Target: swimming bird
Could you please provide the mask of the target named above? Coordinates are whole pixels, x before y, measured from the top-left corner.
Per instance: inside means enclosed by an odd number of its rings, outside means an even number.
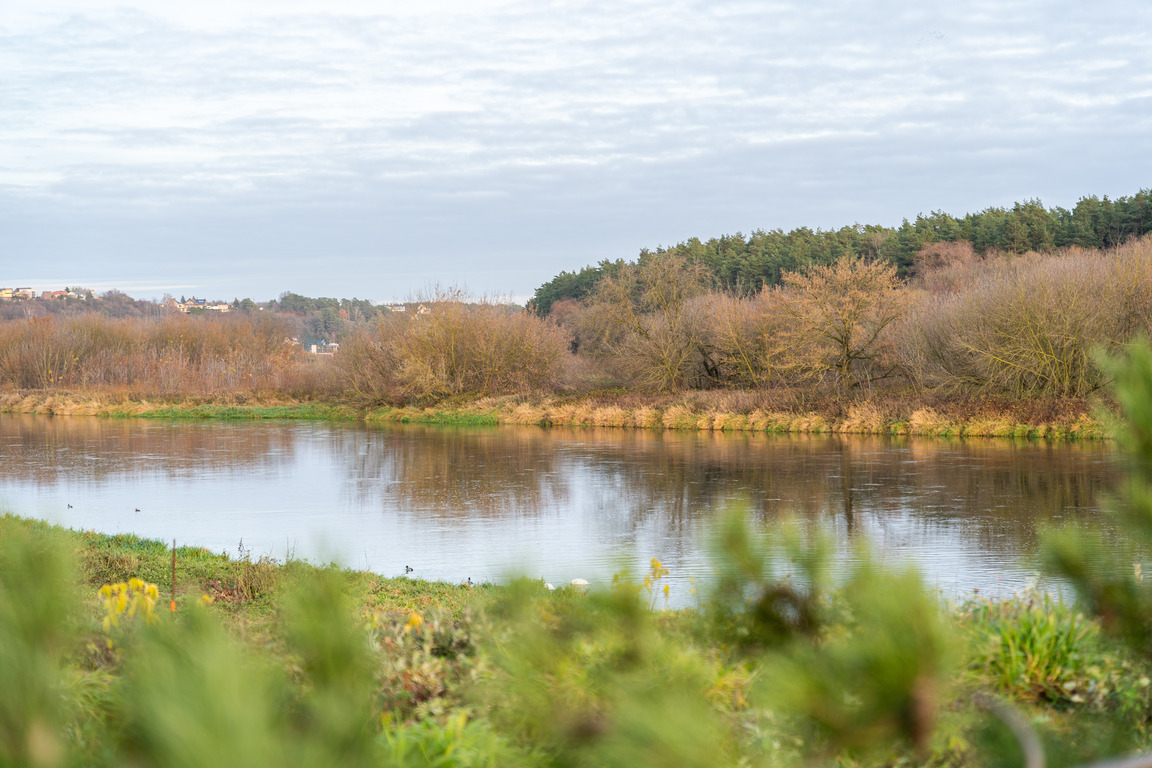
[[[405,569],[405,574],[410,573],[414,571],[414,569],[406,564]]]
[[[588,581],[582,578],[576,578],[571,580],[570,584],[575,587],[580,588],[584,588],[589,586],[590,584]]]
[[[466,582],[466,586],[470,588],[474,585],[470,577],[468,577]]]
[[[70,509],[74,508],[73,507],[73,505],[69,504],[67,504],[67,508]]]
[[[140,508],[136,508],[135,511],[135,512],[139,513],[141,511]]]

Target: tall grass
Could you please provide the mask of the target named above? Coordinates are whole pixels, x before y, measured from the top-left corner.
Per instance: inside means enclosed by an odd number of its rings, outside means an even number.
[[[1098,663],[1100,652],[1099,626],[1089,620],[1074,607],[1052,599],[1050,595],[1033,590],[1010,601],[995,600],[972,601],[961,612],[963,625],[968,631],[972,648],[971,664],[994,683],[996,689],[1027,701],[1046,701],[1054,703],[1081,702],[1088,698],[1105,697],[1110,693],[1109,670],[1101,669]]]

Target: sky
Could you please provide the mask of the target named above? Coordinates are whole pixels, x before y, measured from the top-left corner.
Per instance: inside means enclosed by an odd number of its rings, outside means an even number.
[[[40,0],[0,4],[0,286],[45,289],[76,285],[148,298],[170,294],[267,300],[284,292],[388,301],[413,297],[437,284],[521,300],[559,272],[685,240],[764,229],[834,228],[853,223],[891,225],[937,209],[959,215],[1030,198],[1068,208],[1087,195],[1118,197],[1152,187],[1152,4],[1144,0],[818,0],[769,2],[669,0],[423,0],[419,4],[349,0],[199,0],[195,3]]]

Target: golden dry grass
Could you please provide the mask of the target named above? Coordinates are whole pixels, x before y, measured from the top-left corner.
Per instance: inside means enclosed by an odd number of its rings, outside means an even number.
[[[228,409],[227,416],[268,408],[331,408],[334,415],[384,421],[475,424],[544,425],[587,427],[665,429],[729,432],[898,434],[930,436],[1017,437],[1060,439],[1110,439],[1108,427],[1089,414],[1087,404],[1063,406],[1051,403],[942,403],[917,407],[913,401],[863,400],[839,407],[779,409],[753,408],[739,412],[719,409],[713,401],[698,399],[667,404],[654,396],[649,404],[632,393],[617,402],[605,395],[557,402],[549,398],[489,398],[448,406],[369,409],[280,398],[258,398],[242,393],[217,397],[133,398],[122,392],[0,391],[0,412],[76,416],[206,416]],[[732,398],[729,402],[751,405],[753,399]]]

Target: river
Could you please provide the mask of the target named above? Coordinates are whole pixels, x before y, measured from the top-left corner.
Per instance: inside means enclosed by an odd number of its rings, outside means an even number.
[[[125,532],[228,552],[329,561],[386,574],[452,581],[498,581],[518,572],[559,584],[578,577],[603,584],[625,566],[641,572],[655,556],[669,568],[673,605],[690,603],[691,582],[702,583],[713,573],[708,530],[723,510],[738,504],[770,535],[784,518],[834,537],[837,569],[848,567],[864,541],[886,562],[916,562],[928,584],[950,597],[1011,593],[1035,575],[1038,532],[1044,525],[1109,526],[1102,509],[1123,465],[1109,444],[810,435],[782,436],[588,428],[376,426],[359,423],[166,421],[0,414],[0,510],[109,534]]]

